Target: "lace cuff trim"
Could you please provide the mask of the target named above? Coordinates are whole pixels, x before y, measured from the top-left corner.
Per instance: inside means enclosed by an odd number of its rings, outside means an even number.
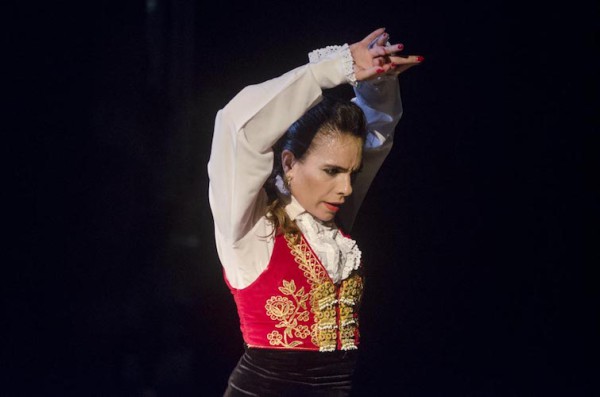
[[[315,63],[325,58],[328,58],[334,54],[341,53],[343,67],[345,76],[350,84],[355,87],[358,85],[354,71],[354,61],[351,54],[348,44],[345,44],[341,46],[336,45],[334,46],[329,46],[319,49],[313,51],[308,54],[310,64],[311,63]]]

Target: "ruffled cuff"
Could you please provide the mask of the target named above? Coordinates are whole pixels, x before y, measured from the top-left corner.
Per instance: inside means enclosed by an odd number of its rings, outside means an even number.
[[[354,71],[354,62],[348,44],[345,44],[341,46],[329,46],[319,49],[313,51],[308,54],[310,64],[311,63],[316,63],[324,59],[331,58],[335,56],[341,56],[344,73],[349,84],[355,87],[358,85]]]

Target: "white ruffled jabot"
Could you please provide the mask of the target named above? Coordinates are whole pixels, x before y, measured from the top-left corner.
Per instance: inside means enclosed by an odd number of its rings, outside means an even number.
[[[333,282],[337,283],[347,278],[353,270],[357,269],[360,265],[362,254],[355,241],[345,236],[333,225],[329,226],[315,219],[312,215],[307,212],[303,212],[295,218],[296,223],[313,250],[327,271]]]

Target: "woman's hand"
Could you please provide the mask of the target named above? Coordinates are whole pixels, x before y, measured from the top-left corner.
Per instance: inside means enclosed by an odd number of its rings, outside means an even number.
[[[356,79],[360,81],[368,80],[384,73],[391,75],[398,75],[413,66],[420,64],[425,59],[421,56],[399,56],[398,53],[403,50],[403,44],[393,44],[387,45],[389,37],[384,28],[379,28],[371,33],[359,42],[355,43],[350,46],[350,50],[355,63],[354,68]]]

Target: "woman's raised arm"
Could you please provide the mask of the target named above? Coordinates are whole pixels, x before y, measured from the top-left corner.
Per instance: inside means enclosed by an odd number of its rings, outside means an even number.
[[[361,172],[357,174],[353,184],[353,192],[338,215],[338,223],[343,230],[350,232],[360,207],[374,178],[390,151],[392,147],[395,130],[403,112],[398,79],[398,75],[412,67],[419,64],[425,59],[421,56],[414,55],[408,56],[398,56],[404,48],[403,44],[392,44],[388,42],[389,37],[385,31],[369,44],[370,51],[384,55],[375,58],[375,63],[380,63],[386,68],[385,73],[354,86],[356,96],[352,101],[361,107],[367,119],[367,127],[369,131],[363,153],[363,160]]]
[[[369,80],[390,70],[390,62],[381,65],[375,60],[382,55],[381,49],[369,47],[370,43],[382,34],[384,29],[377,29],[359,42],[342,46],[318,60],[297,68],[281,76],[260,84],[248,86],[232,99],[217,115],[208,169],[209,179],[209,197],[218,240],[232,244],[238,241],[254,228],[259,218],[264,215],[266,197],[262,188],[272,169],[273,162],[272,145],[284,134],[288,127],[308,109],[320,100],[323,89],[332,88],[341,84]]]

